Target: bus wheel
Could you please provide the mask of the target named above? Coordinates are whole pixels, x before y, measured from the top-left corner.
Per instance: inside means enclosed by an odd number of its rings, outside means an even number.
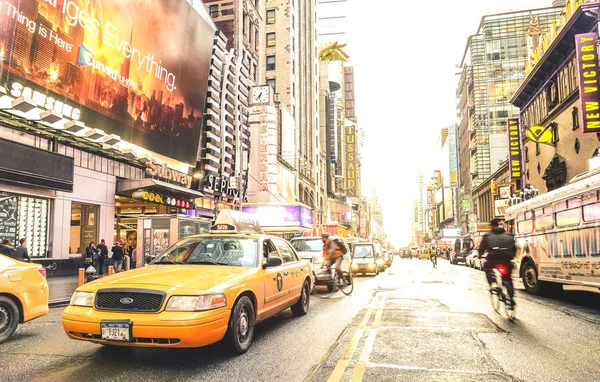
[[[528,293],[535,294],[539,294],[541,290],[541,284],[538,278],[537,271],[535,267],[531,262],[527,262],[524,266],[522,275],[522,279],[525,289]]]

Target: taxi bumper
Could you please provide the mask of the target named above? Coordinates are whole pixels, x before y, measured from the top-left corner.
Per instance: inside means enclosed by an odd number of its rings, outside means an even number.
[[[98,311],[91,307],[68,306],[64,311],[62,317],[63,328],[68,336],[73,339],[88,341],[96,343],[135,347],[159,347],[190,348],[206,346],[219,341],[225,336],[228,326],[231,310],[221,310],[202,312],[166,312],[150,313],[110,312]],[[104,320],[124,320],[130,320],[132,337],[129,342],[106,340],[102,339],[100,323]]]

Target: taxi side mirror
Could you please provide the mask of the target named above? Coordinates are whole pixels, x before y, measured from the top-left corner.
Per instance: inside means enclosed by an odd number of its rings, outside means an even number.
[[[270,256],[267,258],[267,262],[262,265],[263,269],[265,269],[269,267],[274,267],[279,266],[283,264],[283,262],[281,258],[277,256]]]

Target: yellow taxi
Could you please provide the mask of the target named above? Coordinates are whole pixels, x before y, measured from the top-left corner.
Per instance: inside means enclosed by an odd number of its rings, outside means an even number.
[[[262,234],[258,223],[253,216],[236,211],[224,210],[219,215],[209,234],[190,236],[180,241],[161,254],[146,267],[124,272],[100,279],[80,287],[73,294],[70,305],[63,311],[62,322],[65,331],[70,338],[108,345],[144,347],[171,347],[186,348],[206,346],[224,339],[233,351],[240,354],[245,352],[251,345],[255,324],[288,308],[298,317],[308,313],[313,282],[311,265],[308,261],[300,259],[291,245],[283,239]]]
[[[48,284],[46,280],[46,270],[41,265],[32,263],[22,262],[0,254],[0,343],[5,342],[16,330],[19,323],[24,323],[47,314],[49,310],[48,302],[49,298],[49,291]]]
[[[430,257],[430,248],[426,247],[423,247],[419,252],[419,259],[429,259]]]

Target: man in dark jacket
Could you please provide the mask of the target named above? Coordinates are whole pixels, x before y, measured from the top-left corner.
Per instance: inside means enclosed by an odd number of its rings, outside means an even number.
[[[21,240],[20,238],[20,245],[16,250],[16,259],[20,261],[30,262],[31,260],[28,254],[26,239],[22,238]]]
[[[104,263],[106,258],[107,260],[108,256],[108,249],[107,247],[104,239],[102,239],[100,243],[97,247],[98,252],[98,264],[99,268],[98,271],[99,275],[103,275],[104,273]]]
[[[121,270],[124,257],[124,252],[122,247],[117,243],[115,243],[115,244],[112,248],[111,253],[112,251],[112,259],[114,267],[115,273],[117,273]]]
[[[482,239],[479,249],[479,254],[482,255],[487,251],[487,261],[485,262],[484,269],[489,284],[492,285],[495,281],[493,270],[497,265],[503,265],[507,270],[507,275],[502,277],[507,284],[507,291],[514,303],[514,290],[511,276],[513,268],[512,260],[516,254],[516,245],[513,235],[506,233],[505,229],[499,225],[500,219],[493,219],[491,222],[492,229],[491,233],[485,235]]]
[[[16,259],[16,250],[13,248],[9,239],[4,239],[0,245],[0,254]]]

